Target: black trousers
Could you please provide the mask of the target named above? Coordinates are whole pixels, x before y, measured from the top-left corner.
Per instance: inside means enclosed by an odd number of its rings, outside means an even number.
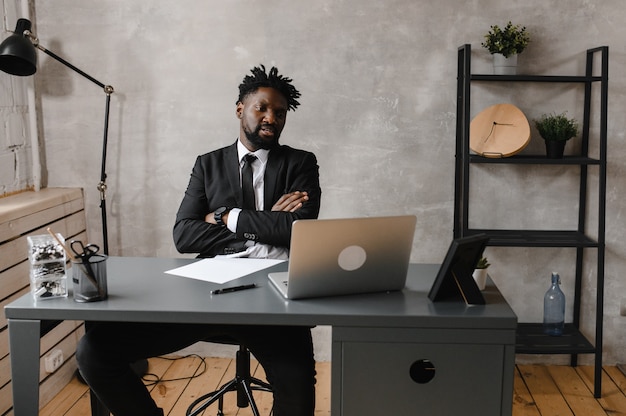
[[[80,372],[93,391],[115,416],[154,416],[163,414],[162,410],[158,408],[140,378],[132,371],[130,364],[140,359],[149,358],[174,352],[200,341],[224,342],[225,339],[246,345],[264,368],[267,378],[274,391],[274,416],[313,416],[315,403],[315,366],[310,328],[306,327],[279,326],[178,324],[98,322],[93,324],[78,344],[76,355]]]

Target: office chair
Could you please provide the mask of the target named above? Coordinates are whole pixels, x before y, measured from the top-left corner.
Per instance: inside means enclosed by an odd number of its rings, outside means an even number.
[[[235,378],[221,386],[218,390],[205,394],[194,401],[188,408],[186,414],[188,416],[196,416],[213,403],[218,400],[218,411],[217,416],[223,416],[223,398],[226,393],[233,391],[237,391],[237,407],[244,408],[250,405],[254,416],[260,416],[259,412],[252,394],[252,390],[272,392],[271,385],[250,375],[250,351],[243,345],[239,345],[239,349],[236,354],[236,371]]]

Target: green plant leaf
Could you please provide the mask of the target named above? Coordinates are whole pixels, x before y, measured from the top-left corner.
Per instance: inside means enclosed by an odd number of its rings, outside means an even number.
[[[535,120],[535,125],[539,133],[544,140],[553,141],[564,140],[568,140],[578,135],[578,122],[573,118],[569,120],[566,116],[566,112],[559,114],[543,114],[539,119]]]
[[[503,29],[496,25],[491,26],[491,30],[484,36],[485,41],[480,44],[487,49],[492,54],[499,53],[508,58],[513,55],[521,53],[528,45],[530,39],[525,26],[513,25],[510,20]]]

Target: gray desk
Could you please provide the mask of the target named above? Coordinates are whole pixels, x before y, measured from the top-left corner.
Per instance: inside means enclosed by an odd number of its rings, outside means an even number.
[[[210,295],[209,291],[218,285],[165,274],[166,270],[181,266],[194,260],[149,258],[110,258],[108,266],[109,299],[100,303],[76,303],[70,298],[34,302],[29,294],[5,306],[9,329],[15,416],[32,416],[38,413],[39,334],[40,320],[134,321],[188,323],[322,325],[332,325],[331,411],[333,416],[347,416],[368,414],[511,415],[516,317],[495,286],[489,285],[484,293],[488,305],[471,307],[455,302],[433,303],[426,297],[439,265],[411,265],[406,289],[399,292],[294,301],[285,301],[268,283],[265,271],[247,276],[231,284],[257,282],[259,288],[222,295]],[[435,374],[428,383],[415,382],[424,374]],[[274,271],[286,269],[286,263],[272,267]]]

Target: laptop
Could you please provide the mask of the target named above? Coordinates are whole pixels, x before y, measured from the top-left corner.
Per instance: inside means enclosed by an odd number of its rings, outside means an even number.
[[[292,226],[290,258],[287,272],[275,272],[268,275],[271,282],[286,299],[298,299],[402,290],[405,286],[416,223],[416,215],[312,220],[296,220]]]

